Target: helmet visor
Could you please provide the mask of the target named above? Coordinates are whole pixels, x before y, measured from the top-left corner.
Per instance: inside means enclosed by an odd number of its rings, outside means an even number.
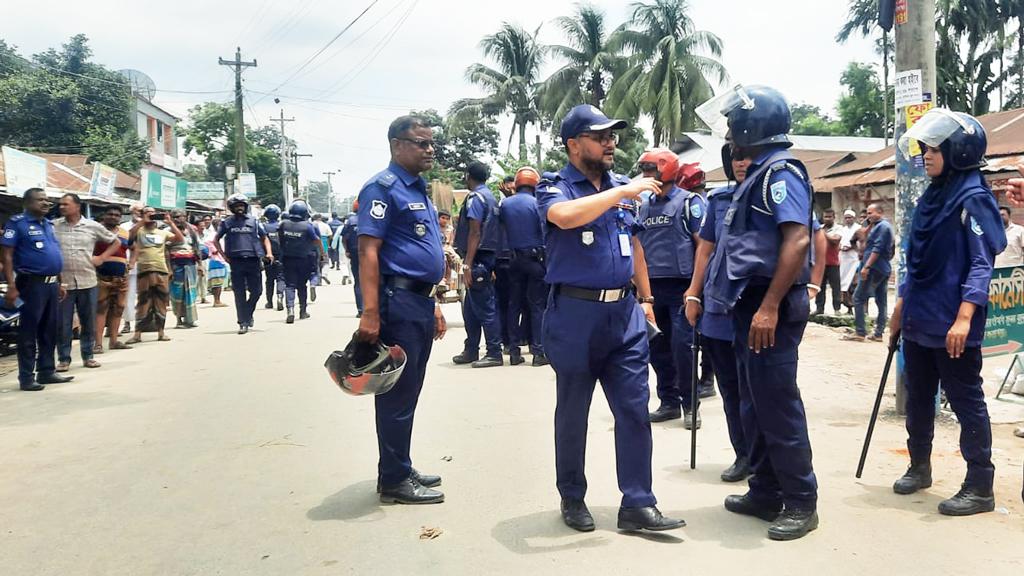
[[[742,85],[737,85],[700,105],[695,111],[696,115],[708,126],[713,134],[720,137],[725,137],[728,131],[728,115],[738,109],[752,110],[755,105],[754,101],[747,93]]]
[[[920,142],[930,147],[937,148],[959,129],[963,129],[967,133],[972,135],[975,131],[974,127],[947,109],[935,108],[926,113],[901,137],[898,143],[898,148],[905,158],[909,158],[919,152],[912,149],[914,142]]]

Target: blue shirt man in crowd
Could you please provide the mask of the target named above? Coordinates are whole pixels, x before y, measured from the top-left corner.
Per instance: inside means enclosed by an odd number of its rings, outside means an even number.
[[[4,304],[7,309],[16,309],[21,301],[17,346],[20,388],[24,391],[41,391],[45,384],[70,382],[74,376],[61,376],[56,373],[55,356],[56,339],[60,314],[60,301],[65,294],[59,279],[64,260],[51,223],[45,216],[53,204],[47,199],[45,191],[39,188],[30,188],[23,195],[23,213],[14,216],[6,223],[0,244],[2,248],[3,271],[7,284]]]
[[[863,341],[867,335],[865,320],[869,298],[874,297],[878,311],[874,332],[870,339],[876,341],[881,341],[885,329],[887,316],[887,298],[889,279],[892,271],[890,262],[895,252],[895,245],[893,229],[888,221],[884,219],[884,210],[880,204],[872,204],[867,207],[867,217],[871,225],[866,242],[859,282],[854,292],[855,328],[856,333],[847,339]]]
[[[389,503],[424,504],[444,502],[444,494],[432,488],[441,484],[441,477],[418,473],[412,466],[410,448],[414,416],[433,342],[446,333],[446,321],[434,297],[445,267],[440,226],[426,184],[420,174],[434,166],[434,144],[432,130],[424,120],[414,116],[403,116],[392,122],[388,131],[391,159],[389,166],[366,183],[359,194],[358,224],[360,275],[364,306],[357,334],[360,340],[372,343],[380,341],[389,346],[398,345],[404,350],[407,360],[399,379],[391,390],[375,397],[376,423],[379,450],[378,483],[381,501]]]
[[[499,209],[497,201],[486,184],[491,172],[487,165],[475,160],[467,166],[465,180],[470,192],[467,196],[457,226],[454,243],[455,250],[463,260],[463,275],[467,289],[463,304],[463,315],[467,335],[462,353],[452,358],[455,364],[470,364],[475,368],[503,366],[502,349],[502,329],[497,309],[496,295],[493,278],[500,241]],[[484,334],[486,352],[484,358],[479,358],[480,334]]]
[[[589,410],[596,382],[600,380],[614,417],[618,485],[623,494],[618,516],[619,530],[667,530],[685,526],[685,522],[662,516],[652,490],[651,464],[652,442],[648,408],[648,346],[646,321],[654,322],[651,294],[642,246],[637,238],[636,200],[643,192],[656,193],[660,183],[649,177],[630,182],[626,177],[611,173],[617,140],[613,130],[626,128],[626,121],[608,119],[597,107],[582,105],[574,107],[561,122],[560,134],[570,161],[551,181],[541,183],[537,193],[540,213],[548,223],[546,235],[547,280],[552,286],[543,323],[544,349],[556,374],[555,441],[557,484],[564,524],[579,531],[594,531],[595,523],[584,501],[587,488],[584,465]],[[634,295],[631,279],[635,284],[640,303]]]

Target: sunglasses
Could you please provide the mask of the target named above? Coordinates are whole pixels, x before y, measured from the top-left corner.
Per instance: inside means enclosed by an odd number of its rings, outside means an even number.
[[[435,142],[431,139],[416,139],[401,137],[397,137],[394,139],[411,143],[416,146],[422,150],[426,150],[430,148],[435,147]]]

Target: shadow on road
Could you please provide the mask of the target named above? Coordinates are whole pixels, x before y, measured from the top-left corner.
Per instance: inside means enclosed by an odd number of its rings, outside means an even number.
[[[684,529],[686,534],[691,540],[701,542],[719,542],[725,549],[749,550],[763,547],[767,541],[767,533],[768,523],[754,518],[737,515],[729,512],[721,505],[680,511],[668,510],[666,514],[672,517],[680,517],[686,520],[688,526]]]
[[[330,496],[326,497],[321,504],[309,510],[306,515],[308,519],[315,521],[329,521],[334,520],[360,522],[370,522],[384,519],[384,512],[381,507],[375,489],[376,484],[375,480],[366,480],[351,485]]]
[[[658,543],[675,544],[685,542],[681,538],[669,533],[635,532],[620,532],[616,528],[618,509],[613,507],[590,508],[597,526],[597,531],[593,533],[579,533],[565,526],[557,510],[543,511],[501,521],[491,531],[492,537],[510,551],[519,554],[555,553],[562,551],[605,546],[609,543],[606,533],[618,536],[639,538]]]

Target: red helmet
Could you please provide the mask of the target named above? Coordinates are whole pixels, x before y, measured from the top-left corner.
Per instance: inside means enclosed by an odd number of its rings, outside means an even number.
[[[537,171],[531,167],[527,166],[519,169],[515,175],[514,185],[517,190],[522,186],[526,186],[536,188],[539,183],[540,177]]]
[[[679,163],[678,156],[673,152],[666,148],[653,148],[645,151],[638,160],[638,165],[643,173],[645,165],[652,165],[658,174],[658,180],[664,183],[674,182],[679,168]],[[652,166],[647,166],[647,171],[651,170]]]
[[[704,171],[699,167],[699,163],[694,163],[690,164],[684,164],[679,168],[676,184],[679,187],[686,190],[692,190],[704,186],[706,176]]]

